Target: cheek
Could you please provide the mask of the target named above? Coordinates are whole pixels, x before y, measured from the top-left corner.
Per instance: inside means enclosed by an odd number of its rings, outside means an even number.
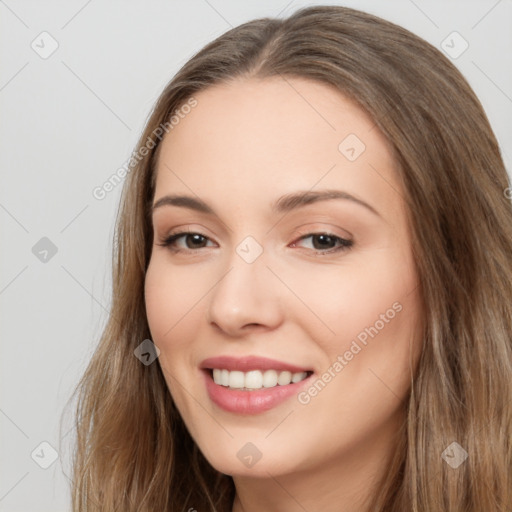
[[[326,273],[319,273],[297,292],[307,299],[308,307],[317,315],[307,314],[302,321],[303,326],[323,350],[323,371],[332,371],[337,377],[330,390],[320,402],[332,400],[346,406],[347,399],[354,408],[361,396],[377,396],[375,405],[389,393],[388,386],[398,394],[404,394],[409,385],[409,365],[415,363],[418,352],[411,353],[411,348],[419,347],[420,343],[415,338],[418,332],[421,308],[417,286],[417,278],[413,261],[409,254],[397,251],[372,252],[363,257],[358,257],[356,263],[337,268],[332,268]],[[339,392],[347,386],[351,386],[355,403]]]
[[[145,282],[145,297],[146,311],[148,322],[153,339],[156,343],[163,338],[165,333],[171,326],[171,320],[168,316],[168,311],[173,311],[176,304],[176,299],[173,287],[168,286],[168,282],[167,275],[164,268],[153,258],[150,262],[146,273]]]
[[[191,326],[198,325],[197,319],[200,313],[200,300],[205,292],[204,286],[200,286],[187,272],[181,269],[172,272],[168,264],[161,258],[156,258],[151,261],[146,274],[145,283],[145,298],[147,318],[153,341],[160,349],[164,356],[170,352],[180,351],[181,345],[186,345],[187,333]]]
[[[187,409],[187,397],[184,393],[180,384],[187,381],[190,377],[189,370],[193,365],[190,341],[195,337],[195,331],[200,323],[199,318],[201,314],[199,299],[206,291],[194,286],[193,279],[182,269],[172,272],[167,263],[158,257],[151,261],[146,274],[145,283],[145,293],[146,313],[152,341],[160,350],[158,361],[169,390],[175,403],[181,412]]]
[[[367,327],[377,323],[381,326],[381,315],[394,320],[399,309],[409,302],[416,285],[416,278],[411,261],[391,252],[373,253],[338,266],[328,266],[318,269],[305,280],[303,276],[294,280],[294,291],[308,309],[304,317],[316,330],[317,336],[321,336],[325,339],[332,339],[334,343],[354,338]]]

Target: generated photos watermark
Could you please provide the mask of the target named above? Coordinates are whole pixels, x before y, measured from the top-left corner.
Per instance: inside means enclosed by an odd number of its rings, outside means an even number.
[[[319,394],[332,379],[336,377],[363,348],[367,346],[369,337],[372,339],[380,333],[380,332],[403,308],[402,304],[396,300],[392,306],[383,313],[379,315],[379,319],[375,321],[373,325],[364,328],[351,343],[350,348],[345,351],[343,355],[338,355],[337,358],[321,376],[316,379],[308,389],[300,392],[297,396],[298,401],[303,405],[309,404],[312,399]],[[358,342],[364,346],[361,347]]]
[[[179,124],[180,120],[185,118],[198,103],[195,97],[190,97],[187,102],[174,112],[168,121],[159,125],[147,139],[145,143],[139,147],[138,151],[133,151],[131,157],[120,167],[101,185],[93,188],[92,194],[95,199],[101,201],[123,180],[144,157],[148,155],[150,150],[156,147],[158,143],[156,139],[160,141],[165,134],[169,133],[173,128]]]

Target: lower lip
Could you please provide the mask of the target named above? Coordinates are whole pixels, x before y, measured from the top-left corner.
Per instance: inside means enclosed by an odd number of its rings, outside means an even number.
[[[241,414],[256,414],[264,412],[277,406],[292,396],[297,394],[301,388],[308,384],[311,378],[314,374],[299,382],[286,385],[278,385],[274,387],[250,391],[234,390],[224,386],[216,384],[212,378],[210,370],[201,370],[205,379],[207,391],[211,400],[222,409],[226,411]]]

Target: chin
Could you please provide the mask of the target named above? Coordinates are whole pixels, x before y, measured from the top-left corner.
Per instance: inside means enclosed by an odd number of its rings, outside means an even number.
[[[295,449],[289,454],[285,451],[281,452],[269,443],[264,446],[260,446],[264,443],[253,443],[249,441],[241,441],[239,437],[231,440],[227,445],[216,444],[215,447],[211,446],[211,449],[201,449],[201,451],[210,464],[219,472],[232,476],[250,477],[259,478],[268,478],[272,476],[293,472],[301,462],[297,459],[293,459],[298,456]]]

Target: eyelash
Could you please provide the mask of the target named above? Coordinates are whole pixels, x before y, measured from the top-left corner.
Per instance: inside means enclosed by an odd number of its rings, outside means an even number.
[[[351,240],[345,239],[331,233],[325,232],[317,232],[315,233],[310,233],[304,234],[296,241],[299,241],[314,236],[325,235],[335,240],[333,241],[340,243],[339,247],[326,250],[319,250],[313,249],[318,256],[346,251],[350,249],[353,245],[353,241]],[[204,248],[192,249],[180,249],[172,246],[180,237],[191,235],[198,235],[209,241],[208,237],[200,233],[191,231],[187,232],[183,232],[172,233],[160,243],[156,245],[166,247],[174,253],[185,252],[195,252],[199,249],[203,249]]]

